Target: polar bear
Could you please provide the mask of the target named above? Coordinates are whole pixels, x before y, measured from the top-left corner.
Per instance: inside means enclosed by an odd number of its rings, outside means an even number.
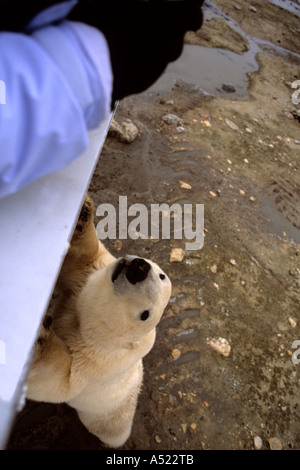
[[[71,243],[70,249],[65,259],[48,312],[41,327],[34,351],[32,364],[27,379],[27,397],[33,400],[57,403],[65,402],[77,410],[78,416],[87,429],[107,445],[114,448],[122,446],[130,435],[143,375],[142,359],[151,349],[155,341],[156,327],[170,298],[171,292],[171,283],[168,277],[157,264],[149,260],[130,255],[117,259],[110,254],[98,239],[93,221],[93,205],[90,199],[86,197]]]

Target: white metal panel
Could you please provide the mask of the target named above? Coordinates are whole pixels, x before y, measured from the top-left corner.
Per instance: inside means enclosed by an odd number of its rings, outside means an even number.
[[[24,189],[13,195],[0,200],[0,406],[0,449],[5,447],[16,411],[22,402],[23,384],[30,361],[31,353],[42,318],[46,310],[70,240],[101,149],[104,143],[112,115],[100,127],[90,133],[90,144],[88,150],[66,168],[34,182]]]

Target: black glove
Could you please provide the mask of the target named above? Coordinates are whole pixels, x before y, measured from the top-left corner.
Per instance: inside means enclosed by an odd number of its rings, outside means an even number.
[[[0,0],[0,31],[6,31],[23,32],[26,27],[31,20],[39,13],[44,10],[56,4],[64,2],[64,0]]]
[[[175,60],[180,56],[183,46],[183,37],[186,31],[191,30],[195,31],[202,26],[202,17],[201,6],[204,0],[80,0],[68,16],[68,19],[82,22],[98,28],[105,35],[109,46],[114,79],[113,96],[113,102],[133,93],[138,93],[148,88],[162,74],[168,63]],[[65,0],[0,0],[0,30],[13,31],[22,31],[35,15],[46,8],[63,2]]]
[[[95,27],[105,35],[109,46],[114,79],[112,101],[119,100],[126,96],[144,91],[162,74],[168,63],[175,60],[180,56],[183,46],[183,38],[186,31],[191,30],[195,31],[202,26],[202,15],[201,6],[204,0],[80,0],[68,17],[71,20],[79,21]]]

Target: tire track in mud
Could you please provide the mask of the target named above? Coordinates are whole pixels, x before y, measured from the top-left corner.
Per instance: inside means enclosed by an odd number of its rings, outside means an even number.
[[[300,186],[297,182],[287,178],[283,176],[279,176],[276,180],[272,182],[270,186],[275,197],[274,200],[277,208],[293,226],[300,230]]]

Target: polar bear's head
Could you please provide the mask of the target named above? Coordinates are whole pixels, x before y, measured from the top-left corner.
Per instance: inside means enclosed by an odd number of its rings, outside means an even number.
[[[77,305],[80,317],[81,326],[93,341],[102,340],[104,336],[111,341],[139,341],[152,330],[153,330],[160,320],[171,294],[171,281],[158,265],[150,260],[128,255],[124,258],[119,258],[108,266],[103,268],[91,275],[79,296]]]

